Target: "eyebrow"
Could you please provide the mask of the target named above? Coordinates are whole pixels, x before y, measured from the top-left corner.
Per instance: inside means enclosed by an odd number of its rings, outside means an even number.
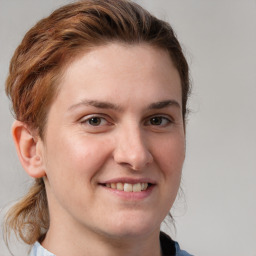
[[[174,106],[180,108],[181,108],[180,104],[175,100],[163,100],[165,101],[156,102],[149,105],[148,109],[160,109],[165,108],[169,106]]]
[[[115,110],[120,111],[122,110],[121,106],[108,102],[101,101],[95,100],[83,100],[77,104],[75,104],[70,107],[69,107],[68,111],[70,111],[76,108],[84,106],[91,106],[96,108],[107,109],[111,109]]]
[[[71,111],[79,107],[86,106],[91,106],[96,108],[105,109],[110,109],[115,110],[120,112],[124,110],[123,109],[120,105],[114,104],[110,102],[101,101],[95,100],[82,100],[82,101],[69,107],[67,111]],[[181,108],[180,104],[175,100],[165,100],[158,102],[152,103],[145,109],[151,109],[149,110],[158,109],[162,109],[170,106],[174,106],[178,108]]]

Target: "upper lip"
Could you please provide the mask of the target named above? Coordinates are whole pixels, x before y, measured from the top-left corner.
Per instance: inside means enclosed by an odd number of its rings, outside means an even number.
[[[100,182],[100,184],[117,183],[127,183],[131,184],[144,183],[156,184],[156,181],[150,178],[139,178],[123,177],[118,177],[120,178],[116,178],[105,180],[107,181]]]

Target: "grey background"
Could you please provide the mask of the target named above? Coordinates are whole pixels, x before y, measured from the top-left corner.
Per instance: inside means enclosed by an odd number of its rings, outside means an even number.
[[[176,220],[177,234],[172,230],[167,230],[186,250],[198,256],[256,256],[256,96],[256,0],[225,0],[221,1],[199,0],[140,0],[139,3],[158,16],[170,22],[176,31],[179,39],[182,43],[191,68],[191,74],[193,86],[193,92],[190,102],[191,113],[189,119],[187,130],[187,156],[184,168],[182,185],[185,196],[181,196],[175,204],[173,214]],[[9,104],[4,92],[4,84],[8,71],[8,66],[11,56],[26,31],[38,20],[47,15],[57,7],[71,1],[65,0],[0,0],[0,123],[0,196],[1,222],[4,213],[11,203],[24,194],[30,183],[29,179],[19,164],[10,134],[10,128],[13,120],[9,110]],[[12,247],[14,255],[20,256],[25,255],[25,247],[13,240]],[[8,256],[9,254],[0,236],[0,256]]]

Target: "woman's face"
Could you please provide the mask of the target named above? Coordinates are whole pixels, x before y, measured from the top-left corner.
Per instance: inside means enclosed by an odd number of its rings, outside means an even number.
[[[184,125],[182,115],[181,82],[178,74],[167,52],[152,47],[144,44],[138,45],[127,45],[112,43],[95,49],[81,56],[71,63],[67,69],[61,82],[59,93],[52,105],[49,112],[44,142],[40,143],[46,176],[45,180],[49,203],[51,223],[49,231],[64,224],[65,228],[68,232],[80,230],[113,237],[126,237],[145,234],[149,232],[159,232],[160,225],[170,209],[174,201],[179,187],[185,151]]]

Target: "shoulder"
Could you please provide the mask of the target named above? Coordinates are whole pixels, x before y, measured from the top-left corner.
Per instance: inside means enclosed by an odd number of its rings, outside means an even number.
[[[194,256],[190,254],[183,250],[181,250],[179,244],[171,239],[168,235],[162,232],[160,234],[160,240],[163,256]]]
[[[181,250],[179,245],[176,241],[175,244],[176,252],[176,256],[194,256],[190,254],[183,250]]]

